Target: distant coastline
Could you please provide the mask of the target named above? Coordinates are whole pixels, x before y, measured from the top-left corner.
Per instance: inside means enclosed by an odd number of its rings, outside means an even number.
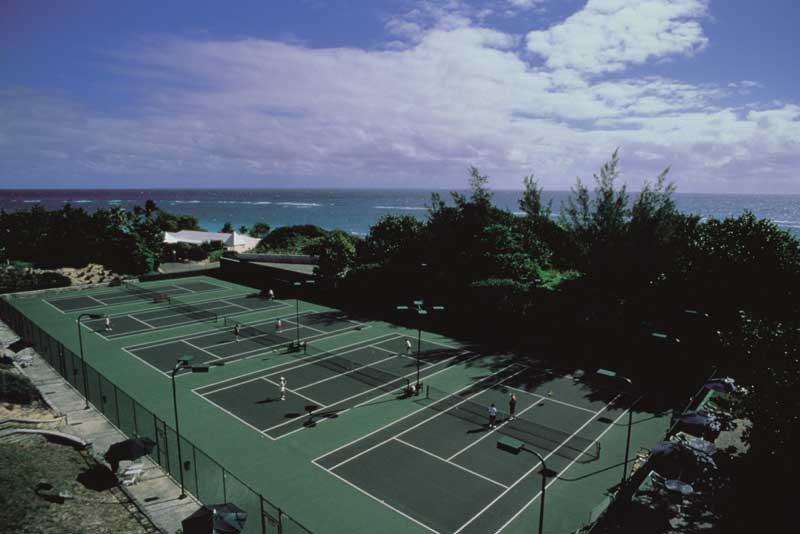
[[[171,188],[167,189],[0,189],[0,209],[7,211],[27,210],[38,204],[51,209],[59,208],[68,203],[91,212],[116,206],[128,209],[152,199],[163,209],[171,213],[196,216],[202,227],[211,231],[218,231],[226,221],[236,228],[262,221],[276,227],[313,223],[326,229],[338,228],[356,235],[365,235],[373,224],[385,215],[408,215],[424,220],[427,216],[427,208],[432,190],[412,189],[202,189]],[[749,208],[757,217],[770,219],[782,228],[800,237],[800,195],[680,193],[673,195],[679,211],[706,217],[722,218],[739,216]],[[495,190],[493,200],[498,207],[516,212],[521,190]],[[553,202],[553,211],[557,216],[560,205],[569,195],[569,191],[543,191],[543,200]],[[449,190],[436,190],[445,200],[449,199]]]

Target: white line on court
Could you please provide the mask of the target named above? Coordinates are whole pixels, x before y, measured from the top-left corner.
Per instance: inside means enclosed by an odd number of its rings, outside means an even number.
[[[155,327],[144,321],[135,317],[134,315],[128,314],[127,317],[142,324],[148,328],[150,329],[154,329]]]
[[[218,360],[223,358],[201,347],[195,345],[185,340],[184,339],[183,343],[189,346],[199,350],[213,357]]]
[[[221,299],[220,302],[223,302],[229,305],[237,307],[242,309],[244,310],[251,311],[253,311],[248,308],[244,306],[231,302],[226,299]]]
[[[446,413],[450,409],[437,413],[425,419],[413,426],[351,457],[333,466],[329,469],[333,470],[378,447],[391,440],[399,437],[424,424]],[[409,416],[420,411],[427,409],[434,405],[439,403],[455,395],[461,391],[475,385],[471,384],[454,393],[453,394],[412,413]],[[491,388],[484,388],[450,407],[452,409],[480,394]],[[491,387],[501,384],[525,370],[525,367],[507,377],[497,383],[492,385]],[[392,422],[392,425],[405,418],[405,417]],[[354,441],[354,442],[369,436],[369,434]],[[499,371],[490,376],[498,374],[503,371]],[[325,455],[335,452],[336,451],[331,451]]]
[[[44,302],[52,307],[56,310],[63,315],[66,315],[66,312],[60,309],[47,299],[42,299]],[[70,310],[70,313],[84,309],[91,309],[95,307],[93,305],[92,307],[80,308],[74,310]]]
[[[492,506],[518,484],[522,481],[542,463],[540,461],[513,483],[505,490],[459,528],[452,534],[457,534],[465,528]],[[558,447],[543,457],[545,461],[552,456],[565,444],[582,430],[590,423],[594,420],[614,402],[619,395],[616,396],[610,403],[595,413],[593,417],[588,420],[576,430]]]
[[[326,406],[325,408],[330,408],[352,399],[362,396],[372,391],[379,390],[386,386],[403,379],[414,375],[416,371],[414,371],[385,383],[339,400]],[[401,385],[379,396],[368,399],[368,400],[340,412],[343,413],[352,408],[356,408],[368,403],[373,402],[380,398],[403,388],[403,383]],[[264,430],[266,432],[293,422],[294,421],[287,421]],[[432,376],[448,369],[445,368],[427,376]],[[323,408],[319,408],[310,413],[318,413]],[[280,435],[277,439],[285,438],[285,435]],[[441,363],[448,361],[444,360]]]
[[[198,395],[206,401],[225,413],[244,424],[254,430],[260,433],[259,429],[233,413],[221,406],[212,400],[207,398],[202,395],[194,393]]]
[[[410,377],[416,374],[416,370],[384,383],[378,386],[367,389],[360,392],[327,405],[328,408],[333,407],[352,399],[357,398],[373,391],[379,390],[386,386]],[[361,406],[375,401],[380,398],[393,393],[404,388],[405,384],[401,383],[400,385],[382,394],[355,405],[338,413],[344,413],[352,408],[357,408]],[[267,429],[268,431],[292,422],[292,420]],[[426,376],[426,378],[447,370],[447,367]],[[454,356],[435,364],[440,365],[456,357]],[[285,438],[285,435],[280,435],[277,439]],[[335,379],[344,373],[340,373],[334,377]],[[320,412],[320,407],[312,413]]]
[[[287,365],[290,365],[294,362],[286,362],[284,363],[275,365],[258,370],[249,372],[235,377],[230,378],[214,383],[207,384],[194,389],[193,391],[213,386],[254,374],[261,373],[268,370]],[[336,349],[338,351],[357,345],[368,343],[381,338],[395,336],[395,334],[383,334],[373,338],[369,338],[365,340],[354,342]],[[300,359],[294,361],[304,361],[319,357],[316,355],[313,355]],[[351,352],[347,351],[345,352],[337,352],[337,354],[342,353]]]
[[[127,353],[132,357],[156,371],[160,375],[166,377],[168,380],[170,377],[169,372],[161,370],[137,355],[129,351],[127,348],[123,347],[121,350]]]
[[[389,360],[393,359],[397,356],[393,354],[393,355],[378,361],[362,365],[356,368],[343,372],[341,372],[330,370],[336,374],[303,386],[296,389],[300,390],[326,382],[358,371],[368,367],[371,367]],[[312,364],[329,359],[330,358],[324,358],[320,360],[315,360]]]
[[[584,407],[549,397],[546,397],[523,389],[510,386],[507,386],[508,389],[513,390],[533,396],[546,400],[546,401],[564,405],[572,408],[588,412],[594,414],[595,411]]]
[[[398,438],[394,438],[393,440],[412,448],[432,457],[478,477],[503,488],[506,490],[508,486],[467,468],[435,454],[423,448],[417,446]]]
[[[512,522],[529,506],[541,496],[541,489],[536,495],[494,533],[498,534]],[[593,444],[593,443],[597,442],[610,430],[614,427],[617,423],[630,409],[626,409],[599,435],[592,441],[594,442],[584,449],[583,453],[586,453]],[[567,465],[545,486],[545,490],[557,481],[558,481],[560,476],[566,472],[577,460],[577,458]]]
[[[416,524],[435,534],[440,534],[439,532],[396,508],[386,503],[386,502],[371,494],[337,474],[326,468],[316,463],[316,460],[311,460],[315,465],[349,485],[365,495],[375,500],[390,509]]]
[[[493,434],[503,426],[507,424],[510,420],[507,420],[502,423],[498,425],[496,429],[489,429],[489,432],[488,432],[472,443],[458,451],[449,457],[448,456],[448,460],[452,460],[459,455],[468,450]],[[520,412],[518,415],[521,415],[532,408],[533,408],[543,401],[540,399],[535,402]]]
[[[294,394],[318,406],[322,404],[320,402],[312,398],[299,393],[297,391],[287,387],[286,391]],[[259,380],[262,380],[276,386],[276,387],[280,388],[279,384],[265,377],[260,377]]]

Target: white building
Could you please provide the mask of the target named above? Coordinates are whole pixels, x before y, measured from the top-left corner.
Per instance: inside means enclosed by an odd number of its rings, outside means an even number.
[[[221,241],[225,249],[230,251],[241,252],[252,250],[259,243],[260,239],[236,233],[221,233],[184,230],[177,232],[165,232],[164,239],[164,243],[181,243],[200,244],[215,241]]]

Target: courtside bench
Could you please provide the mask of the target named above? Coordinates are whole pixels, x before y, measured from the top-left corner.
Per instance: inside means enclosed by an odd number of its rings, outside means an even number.
[[[511,438],[507,436],[501,436],[497,441],[497,448],[516,454],[518,454],[523,447],[524,447],[524,443],[518,440]]]

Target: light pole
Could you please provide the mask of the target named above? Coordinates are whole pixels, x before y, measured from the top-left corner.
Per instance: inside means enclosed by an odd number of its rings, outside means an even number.
[[[88,395],[88,386],[86,374],[86,368],[83,348],[81,326],[81,320],[85,317],[92,319],[101,319],[105,316],[98,314],[84,313],[79,315],[76,321],[77,326],[79,343],[81,362],[81,371],[84,390],[85,406],[84,410],[89,408]]]
[[[629,459],[630,438],[631,437],[633,407],[639,401],[636,399],[629,408],[628,413],[628,418],[626,444],[621,483],[620,487],[624,484],[627,477],[627,466]],[[633,385],[631,379],[624,376],[620,375],[615,372],[604,369],[599,369],[595,372],[599,375],[616,379],[622,381],[627,384],[628,393],[630,393]]]
[[[415,300],[412,307],[405,305],[399,305],[395,307],[399,311],[413,311],[419,316],[425,316],[429,314],[428,309],[426,309],[422,300]],[[417,325],[418,333],[418,339],[416,361],[416,391],[419,392],[421,384],[420,381],[420,367],[421,345],[421,322],[418,321]],[[443,306],[431,306],[430,311],[442,311],[446,308]]]
[[[530,452],[537,456],[540,461],[542,465],[542,469],[541,473],[542,477],[541,500],[540,505],[539,530],[539,534],[543,534],[543,522],[545,510],[546,477],[548,472],[546,467],[545,460],[539,453],[532,449],[526,447],[525,450]]]
[[[175,422],[176,438],[178,449],[179,470],[181,490],[179,498],[182,499],[186,497],[183,472],[184,468],[183,464],[180,437],[175,380],[175,376],[178,371],[183,369],[187,369],[194,373],[207,373],[209,370],[209,366],[191,366],[189,362],[194,358],[191,356],[184,356],[179,358],[171,373],[174,415]],[[212,364],[218,366],[224,365],[224,363]]]
[[[297,344],[297,349],[300,350],[300,334],[299,311],[299,294],[300,288],[303,284],[310,285],[314,285],[316,281],[312,280],[305,280],[301,282],[299,281],[293,282],[293,285],[298,293],[295,298],[296,304],[296,310]]]

